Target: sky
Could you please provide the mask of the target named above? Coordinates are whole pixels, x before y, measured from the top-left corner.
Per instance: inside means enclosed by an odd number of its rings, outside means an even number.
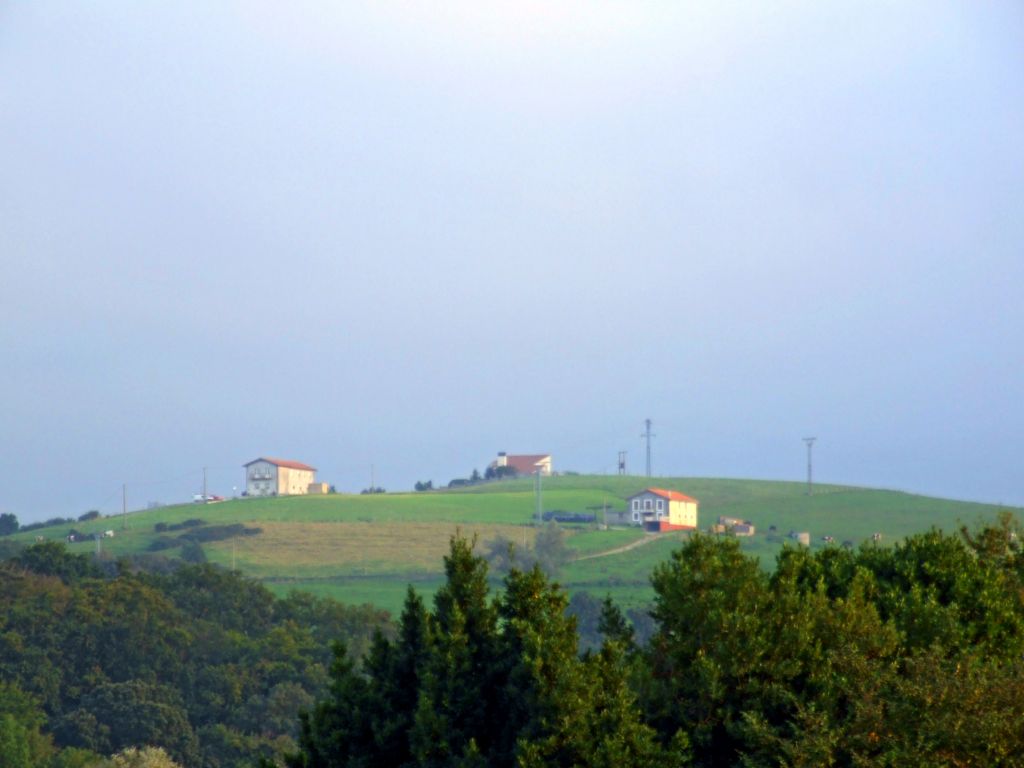
[[[1024,506],[1024,8],[1019,2],[748,2],[135,3],[80,3],[0,3],[0,506],[24,522],[121,508],[124,485],[129,509],[190,499],[207,468],[210,492],[230,495],[243,484],[242,464],[263,455],[307,461],[341,491],[410,489],[418,479],[439,484],[484,468],[497,452],[552,453],[556,470],[612,474],[621,449],[632,473],[644,472],[643,420],[652,419],[654,475],[802,480],[807,469],[803,437],[813,436],[816,480]]]

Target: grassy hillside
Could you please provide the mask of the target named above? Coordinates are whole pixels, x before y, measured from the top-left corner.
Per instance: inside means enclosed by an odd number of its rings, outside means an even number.
[[[236,567],[282,593],[297,587],[353,603],[369,602],[396,611],[409,582],[429,595],[441,581],[441,558],[455,529],[485,542],[499,535],[521,544],[531,545],[536,530],[531,525],[536,507],[532,478],[490,483],[453,491],[232,500],[214,504],[169,506],[73,525],[84,534],[113,529],[116,536],[101,541],[102,551],[115,555],[147,551],[160,535],[153,528],[158,523],[173,525],[197,517],[209,525],[243,524],[262,532],[202,544],[208,560]],[[930,498],[892,491],[822,485],[809,498],[802,483],[723,479],[574,476],[544,479],[543,509],[582,512],[625,509],[624,498],[650,485],[680,490],[700,500],[700,525],[705,528],[722,515],[752,520],[759,532],[742,545],[770,565],[784,537],[765,535],[773,524],[782,536],[791,530],[810,531],[814,548],[824,535],[858,544],[878,532],[884,544],[935,525],[946,530],[996,514],[995,506]],[[655,564],[665,559],[680,540],[681,533],[648,538],[636,528],[600,530],[589,527],[571,527],[569,544],[582,559],[565,567],[561,580],[571,590],[587,590],[598,596],[610,593],[627,605],[646,601],[651,594],[646,580]],[[62,538],[72,526],[66,525],[14,535],[14,539]],[[614,551],[646,537],[642,545],[619,553]],[[93,541],[72,544],[75,549],[90,551]],[[172,531],[162,536],[176,537],[185,531]]]

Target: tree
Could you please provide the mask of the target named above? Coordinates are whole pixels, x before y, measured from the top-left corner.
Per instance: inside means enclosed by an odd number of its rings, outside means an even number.
[[[507,537],[500,533],[485,544],[484,557],[488,564],[490,570],[497,574],[506,575],[517,563],[519,557],[514,543]],[[527,549],[527,557],[530,551]]]
[[[19,528],[19,523],[15,514],[11,513],[2,513],[0,516],[0,536],[7,535],[17,532]]]
[[[135,747],[130,747],[114,755],[102,765],[102,768],[181,768],[162,748],[146,746],[141,748]]]
[[[372,697],[371,708],[372,728],[374,735],[374,752],[370,762],[384,766],[398,766],[408,764],[412,758],[411,732],[419,702],[419,694],[423,685],[431,650],[432,636],[431,619],[420,596],[409,586],[399,624],[398,636],[393,642],[386,639],[382,633],[377,633],[373,646],[365,662],[366,672],[370,680]]]
[[[729,732],[744,708],[744,677],[750,665],[756,665],[761,646],[759,613],[767,603],[767,579],[755,560],[742,554],[737,539],[695,535],[673,554],[671,560],[656,567],[651,581],[655,591],[654,619],[660,624],[649,651],[654,685],[646,694],[645,706],[652,721],[665,740],[680,730],[690,735],[699,764],[735,764],[737,744]]]
[[[557,576],[562,566],[571,560],[571,552],[565,543],[566,536],[564,530],[554,522],[549,522],[538,531],[534,544],[533,551],[536,562],[546,575],[552,578]]]
[[[198,564],[207,562],[207,558],[202,546],[198,541],[190,540],[183,544],[180,552],[180,556],[182,560],[189,563]]]
[[[450,552],[444,559],[446,582],[434,596],[434,638],[430,657],[425,665],[422,687],[410,738],[413,754],[421,764],[433,765],[464,757],[477,750],[487,753],[502,711],[498,703],[500,686],[495,682],[497,649],[497,612],[490,602],[486,562],[472,553],[476,539],[469,541],[457,533],[450,541]]]
[[[88,577],[99,577],[104,574],[94,563],[91,557],[69,553],[62,542],[47,541],[34,544],[26,549],[12,561],[18,565],[37,574],[55,576],[68,585]]]
[[[123,683],[107,683],[100,685],[82,697],[81,706],[66,715],[58,725],[57,731],[64,742],[103,753],[108,753],[135,745],[146,744],[164,747],[174,756],[190,766],[198,760],[198,744],[179,694],[167,686],[134,680]]]
[[[10,714],[1,714],[0,719],[0,764],[6,768],[31,768],[35,765],[31,758],[28,730]]]
[[[367,682],[355,669],[348,657],[344,643],[337,642],[334,648],[334,662],[331,669],[331,683],[328,697],[316,705],[312,711],[300,713],[299,752],[287,758],[286,764],[292,768],[330,768],[363,765],[363,757],[372,751],[374,742],[368,715],[370,692]]]
[[[489,466],[485,471],[485,479],[490,480],[494,480],[506,478],[515,478],[518,474],[514,466],[507,465],[505,466]]]
[[[27,760],[23,765],[32,766],[42,764],[53,754],[54,750],[51,737],[43,733],[42,729],[46,722],[46,715],[40,708],[38,700],[21,689],[19,685],[0,681],[0,766],[19,766],[22,759]]]
[[[580,659],[574,618],[567,614],[567,595],[536,566],[528,571],[512,570],[504,580],[504,591],[490,600],[485,560],[473,554],[473,543],[456,535],[445,560],[446,581],[436,595],[432,614],[410,588],[395,641],[378,635],[360,673],[341,654],[335,662],[330,695],[301,719],[300,752],[287,758],[290,768],[414,766],[421,768],[501,768],[545,766],[588,767],[683,765],[688,755],[685,737],[679,735],[666,750],[658,744],[653,730],[642,723],[635,696],[630,692],[619,647],[613,644],[596,656]]]
[[[597,630],[604,638],[605,644],[616,643],[625,651],[630,652],[635,650],[635,642],[634,631],[621,611],[610,596],[606,596],[600,607],[600,616],[597,626]]]
[[[1024,718],[1024,666],[1021,662],[1024,610],[1012,524],[1003,521],[957,538],[935,530],[913,536],[889,549],[866,544],[859,551],[783,549],[770,576],[762,572],[754,559],[744,556],[734,540],[695,536],[654,572],[656,632],[645,655],[650,672],[637,678],[641,700],[664,745],[682,732],[690,735],[697,765],[741,764],[752,766],[883,765],[1017,765],[1024,743],[1019,724]]]
[[[567,614],[568,599],[562,589],[547,579],[538,565],[528,572],[512,571],[505,581],[505,591],[498,601],[502,627],[503,656],[509,666],[504,697],[506,738],[497,746],[514,751],[491,751],[491,765],[514,763],[522,768],[557,766],[652,768],[665,765],[686,765],[689,745],[681,735],[665,750],[658,745],[654,731],[642,722],[635,695],[629,687],[622,646],[612,641],[597,654],[588,654],[582,661],[579,657],[575,619]]]

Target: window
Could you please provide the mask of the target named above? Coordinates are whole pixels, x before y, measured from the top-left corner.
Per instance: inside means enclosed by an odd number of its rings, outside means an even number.
[[[632,514],[632,518],[634,522],[640,522],[640,513],[638,509],[634,509]],[[637,508],[639,505],[638,501],[634,501],[634,504]]]
[[[634,512],[639,512],[640,508],[640,500],[638,499],[633,499],[632,504],[632,508]],[[636,516],[633,517],[636,519]]]
[[[664,509],[664,500],[662,499],[658,499],[656,505],[657,510],[661,513]]]
[[[648,498],[644,500],[644,509],[645,511],[649,511],[653,509],[652,499]]]

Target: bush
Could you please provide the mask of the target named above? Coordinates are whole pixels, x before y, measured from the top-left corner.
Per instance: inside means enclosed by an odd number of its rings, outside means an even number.
[[[596,522],[596,515],[588,513],[571,512],[560,510],[550,510],[543,513],[542,518],[545,522],[554,521],[561,523],[575,523],[579,524],[592,523]]]
[[[26,547],[26,543],[8,540],[5,540],[0,542],[0,561],[6,560],[18,556]]]
[[[172,524],[167,527],[167,530],[174,531],[198,527],[203,525],[206,523],[202,519],[194,518],[193,519],[189,519],[177,524]]]
[[[509,478],[515,478],[518,476],[518,472],[514,467],[505,465],[507,466],[488,467],[485,471],[484,479],[491,480],[495,480]]]
[[[19,524],[16,516],[12,513],[4,513],[0,515],[0,536],[15,533],[19,528]]]
[[[94,509],[86,512],[79,516],[78,522],[84,522],[92,520],[100,517],[100,512]]]
[[[181,559],[189,563],[199,564],[207,562],[207,558],[201,545],[196,541],[187,541],[182,547],[180,554]]]
[[[68,518],[54,517],[43,522],[39,522],[20,526],[20,531],[24,532],[43,528],[53,526],[68,524],[73,524],[77,522],[74,518]]]
[[[261,533],[263,529],[256,527],[247,527],[243,524],[239,523],[215,526],[211,526],[194,530],[179,536],[177,541],[206,542],[218,541],[239,536],[251,536]]]

